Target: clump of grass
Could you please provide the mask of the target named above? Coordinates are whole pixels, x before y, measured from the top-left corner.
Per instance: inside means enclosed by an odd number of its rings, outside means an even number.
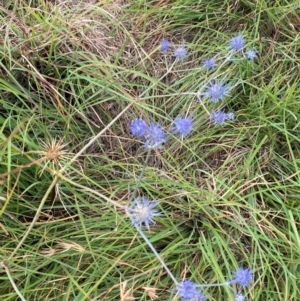
[[[232,299],[265,300],[282,300],[296,298],[299,294],[299,188],[298,93],[299,87],[297,50],[300,6],[296,2],[282,4],[261,0],[251,4],[244,2],[205,1],[198,5],[195,1],[135,2],[111,1],[93,3],[88,1],[13,1],[0,5],[1,28],[0,95],[0,153],[1,163],[0,170],[1,288],[1,300],[121,300],[178,299],[177,292],[187,299],[186,283],[193,289],[188,292],[200,292],[194,284],[224,283],[234,279],[245,280],[246,267],[250,268],[253,277],[244,290],[239,289],[240,281],[233,286],[202,288],[201,298],[209,294],[214,300]],[[155,217],[156,225],[151,224],[152,215],[142,205],[135,212],[137,228],[131,226],[129,200],[145,198],[155,201],[161,215]],[[143,120],[153,131],[134,136],[130,125],[134,119]],[[231,39],[242,34],[246,46],[240,48]],[[169,41],[169,49],[160,49],[162,39]],[[142,225],[147,221],[150,231],[144,234]],[[158,126],[165,134],[157,136]],[[235,52],[229,61],[228,51]],[[255,56],[247,52],[256,49]],[[164,263],[170,273],[163,268]]]

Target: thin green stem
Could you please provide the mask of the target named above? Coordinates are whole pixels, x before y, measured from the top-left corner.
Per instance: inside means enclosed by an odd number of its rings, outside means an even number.
[[[8,261],[12,259],[19,249],[21,247],[28,236],[30,232],[33,228],[37,220],[46,201],[49,195],[54,188],[59,178],[56,174],[52,182],[48,188],[42,199],[40,204],[32,221],[29,227],[28,228],[20,241],[17,246],[8,258]]]
[[[131,203],[136,196],[137,191],[138,189],[143,176],[148,162],[150,157],[151,151],[151,149],[149,149],[147,153],[147,154],[142,170],[140,175],[136,184],[133,192],[128,202],[129,203]]]
[[[15,291],[18,295],[19,297],[22,301],[26,301],[26,300],[23,296],[21,292],[19,290],[16,284],[13,279],[9,269],[5,263],[2,263],[2,267],[3,266],[8,277],[10,282],[12,285]]]

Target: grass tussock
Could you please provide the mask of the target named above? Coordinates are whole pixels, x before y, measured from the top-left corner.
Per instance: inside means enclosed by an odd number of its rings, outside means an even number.
[[[182,1],[90,1],[8,0],[0,4],[0,118],[0,254],[1,300],[81,300],[178,300],[174,283],[147,243],[131,223],[130,214],[123,210],[135,193],[157,201],[161,214],[145,234],[177,280],[189,279],[196,283],[226,282],[239,267],[249,267],[253,273],[253,280],[248,288],[242,291],[248,300],[298,300],[300,279],[300,201],[299,96],[300,4],[296,1]],[[203,60],[215,56],[219,65],[227,58],[229,40],[240,33],[245,37],[246,46],[257,50],[258,56],[254,61],[236,61],[220,68],[217,77],[230,83],[232,90],[224,102],[217,103],[214,108],[236,113],[234,120],[220,126],[210,123],[211,106],[206,102],[199,102],[197,91],[212,79],[212,73],[203,70]],[[187,137],[181,138],[171,134],[162,147],[147,151],[138,137],[132,135],[128,125],[136,118],[159,124],[170,134],[177,116],[193,116],[193,130]],[[213,300],[233,300],[239,288],[215,288],[203,290]],[[159,48],[159,42],[166,38],[174,47],[185,46],[188,54],[183,60],[175,60],[172,49],[163,54]]]

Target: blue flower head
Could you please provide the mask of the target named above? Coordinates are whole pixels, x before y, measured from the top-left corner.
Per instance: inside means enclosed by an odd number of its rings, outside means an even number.
[[[151,224],[155,224],[154,218],[158,216],[159,216],[163,215],[154,208],[158,206],[158,202],[152,201],[147,197],[137,197],[133,202],[131,207],[127,209],[127,213],[128,212],[132,222],[132,225],[137,226],[141,228],[143,223],[147,227],[148,231],[150,230],[150,226]]]
[[[215,67],[216,61],[214,58],[212,58],[204,60],[204,67],[209,70]]]
[[[194,296],[197,291],[197,288],[195,283],[191,281],[187,280],[183,280],[185,281],[180,282],[177,286],[178,295],[183,299],[189,300],[190,299]]]
[[[257,57],[257,53],[256,50],[252,49],[247,51],[246,51],[245,55],[247,59],[251,60],[252,61]]]
[[[245,42],[243,36],[240,34],[234,37],[230,40],[230,43],[228,48],[231,49],[232,49],[237,52],[241,50],[242,50],[243,46],[244,48]]]
[[[219,101],[220,100],[222,101],[225,96],[228,96],[229,92],[229,86],[224,84],[224,82],[223,81],[219,82],[216,79],[216,81],[209,83],[209,84],[206,88],[207,91],[203,93],[203,95],[209,98],[210,98],[211,102],[215,103]]]
[[[219,125],[223,124],[226,120],[227,114],[220,110],[214,112],[213,111],[210,115],[211,122],[214,124],[218,124]]]
[[[242,294],[236,294],[235,297],[235,301],[245,301],[245,296]]]
[[[166,135],[164,131],[161,127],[159,123],[154,124],[156,123],[151,122],[149,126],[147,128],[145,134],[146,140],[145,144],[145,148],[160,148],[163,143],[165,143],[166,139]]]
[[[160,41],[160,50],[163,52],[167,52],[165,51],[169,50],[170,46],[170,43],[166,40],[164,39]]]
[[[197,285],[193,282],[188,280],[184,280],[177,285],[177,288],[178,296],[182,298],[180,299],[183,301],[203,301],[208,298],[206,297],[208,296],[204,296],[201,291],[197,289]]]
[[[233,120],[235,118],[235,114],[232,112],[228,113],[227,112],[227,117],[226,118],[230,120]]]
[[[232,120],[234,119],[234,113],[226,113],[220,110],[219,110],[212,112],[210,115],[211,122],[214,124],[216,124],[220,125],[224,123],[227,119]]]
[[[175,56],[178,60],[182,60],[186,57],[187,53],[187,49],[182,45],[183,46],[178,47],[174,50],[174,54]]]
[[[144,136],[148,128],[148,124],[143,119],[139,118],[132,120],[129,127],[132,134],[132,135],[136,136],[140,138]]]
[[[252,280],[252,273],[249,268],[239,268],[234,274],[234,278],[232,282],[232,283],[237,284],[241,285],[239,286],[244,286],[249,287],[250,283]]]
[[[174,125],[172,128],[173,133],[178,134],[181,136],[185,136],[189,134],[192,130],[192,117],[189,117],[185,118],[179,117],[174,120]]]

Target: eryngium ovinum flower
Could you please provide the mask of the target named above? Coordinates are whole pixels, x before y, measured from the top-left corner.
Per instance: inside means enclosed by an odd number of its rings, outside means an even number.
[[[235,297],[235,301],[245,301],[245,296],[242,294],[236,294]]]
[[[245,42],[243,36],[240,34],[234,37],[230,40],[229,47],[228,47],[231,51],[231,49],[237,52],[241,50],[242,50],[243,46],[244,48]]]
[[[163,215],[154,208],[158,206],[158,202],[154,201],[151,201],[150,198],[143,196],[144,197],[139,197],[135,198],[135,199],[126,210],[132,222],[132,225],[136,226],[140,228],[141,228],[143,224],[145,225],[149,232],[150,229],[150,225],[155,223],[154,218]]]
[[[155,123],[151,122],[148,126],[147,122],[140,118],[135,118],[137,119],[132,120],[129,126],[132,135],[136,136],[140,138],[145,138],[145,148],[160,148],[162,145],[166,140],[166,135],[164,131],[161,127],[159,123]]]
[[[220,125],[224,123],[225,123],[226,120],[233,120],[234,118],[234,113],[230,112],[231,113],[226,113],[220,110],[216,111],[215,111],[210,114],[210,119],[213,124],[217,124]]]
[[[181,282],[176,286],[178,296],[182,298],[180,299],[183,301],[202,301],[207,299],[207,296],[203,295],[201,290],[197,289],[197,287],[195,283],[189,280],[185,280]]]
[[[213,69],[211,68],[215,67],[216,62],[214,58],[212,58],[204,60],[204,64],[203,62],[205,68],[208,70]]]
[[[244,286],[249,287],[250,284],[252,280],[252,273],[250,269],[248,268],[240,268],[235,272],[234,273],[234,278],[231,283],[236,284],[237,284],[243,287]]]
[[[245,55],[247,59],[251,60],[252,61],[256,58],[257,54],[256,50],[252,49],[251,49],[247,51],[246,51]]]
[[[206,87],[206,91],[203,93],[201,94],[203,95],[211,100],[212,103],[215,103],[223,100],[225,96],[228,96],[229,92],[229,86],[223,83],[225,82],[222,81],[218,82],[220,81],[215,80],[214,82],[210,82]]]
[[[146,141],[145,144],[145,148],[159,148],[163,145],[162,144],[166,142],[166,134],[162,128],[161,127],[159,123],[154,123],[152,121],[145,132]]]
[[[178,134],[182,137],[188,135],[192,130],[192,117],[182,118],[183,117],[179,117],[174,120],[174,126],[170,129],[172,130],[174,134]]]
[[[166,52],[170,47],[170,43],[166,40],[164,39],[160,41],[160,49],[162,52]]]
[[[139,118],[132,120],[129,126],[130,130],[132,134],[133,135],[138,137],[141,138],[145,135],[145,131],[146,132],[148,128],[148,124],[143,119]]]
[[[174,50],[174,54],[175,56],[178,60],[182,60],[186,57],[187,53],[187,49],[182,45],[183,46],[178,47]]]

